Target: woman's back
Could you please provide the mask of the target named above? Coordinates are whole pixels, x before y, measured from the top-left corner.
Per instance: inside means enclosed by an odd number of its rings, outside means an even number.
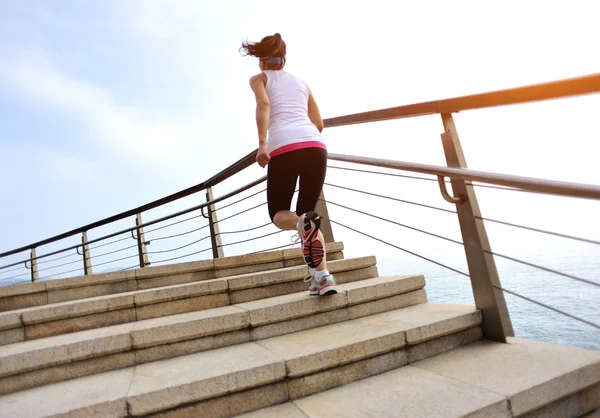
[[[266,90],[270,101],[269,136],[269,150],[273,151],[278,148],[295,143],[310,141],[323,141],[317,128],[311,121],[308,114],[308,105],[309,93],[306,84],[301,80],[292,74],[282,70],[267,70],[263,72],[267,77]]]

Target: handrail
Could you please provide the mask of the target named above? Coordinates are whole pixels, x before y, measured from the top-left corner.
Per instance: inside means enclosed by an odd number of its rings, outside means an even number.
[[[550,180],[520,176],[486,172],[468,169],[442,167],[433,165],[395,161],[368,157],[363,157],[338,154],[329,154],[328,158],[332,160],[408,171],[469,181],[481,182],[526,190],[533,192],[572,197],[600,200],[600,186],[596,185]]]
[[[407,105],[330,118],[324,120],[325,127],[345,126],[355,124],[445,113],[455,113],[460,111],[526,103],[553,99],[564,98],[600,92],[600,73],[569,79],[515,88],[466,96]]]
[[[215,185],[238,173],[253,164],[255,160],[256,150],[236,162],[207,180],[203,182],[165,197],[135,208],[69,231],[50,238],[45,239],[32,244],[2,253],[0,253],[0,258],[18,253],[72,236],[128,217],[164,205],[206,189]]]

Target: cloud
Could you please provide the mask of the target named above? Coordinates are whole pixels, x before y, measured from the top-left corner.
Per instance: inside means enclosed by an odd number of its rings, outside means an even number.
[[[193,139],[194,134],[186,123],[170,117],[156,109],[140,107],[132,107],[119,104],[114,95],[106,89],[93,83],[72,78],[54,66],[27,64],[21,63],[4,70],[14,88],[40,104],[68,114],[74,117],[88,128],[92,136],[124,157],[142,162],[158,162],[176,154],[178,148],[185,146]]]

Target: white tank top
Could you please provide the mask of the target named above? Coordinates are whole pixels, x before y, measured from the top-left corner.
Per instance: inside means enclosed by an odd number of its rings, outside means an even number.
[[[317,128],[310,120],[308,114],[308,90],[304,82],[290,73],[280,70],[276,71],[266,70],[267,81],[266,88],[270,103],[270,116],[268,130],[268,151],[272,152],[279,148],[293,144],[314,141],[323,142],[321,135]]]

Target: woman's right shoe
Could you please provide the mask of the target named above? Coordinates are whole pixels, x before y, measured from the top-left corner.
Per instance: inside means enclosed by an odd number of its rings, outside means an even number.
[[[332,295],[337,293],[336,283],[332,275],[328,274],[323,276],[320,282],[315,280],[314,275],[307,276],[304,280],[306,282],[310,282],[309,291],[309,295],[320,295],[318,296]]]
[[[297,225],[299,235],[301,239],[303,256],[306,263],[310,268],[316,268],[321,264],[324,258],[325,250],[324,242],[319,237],[320,222],[321,220],[320,216],[315,211],[311,211],[300,216]]]

